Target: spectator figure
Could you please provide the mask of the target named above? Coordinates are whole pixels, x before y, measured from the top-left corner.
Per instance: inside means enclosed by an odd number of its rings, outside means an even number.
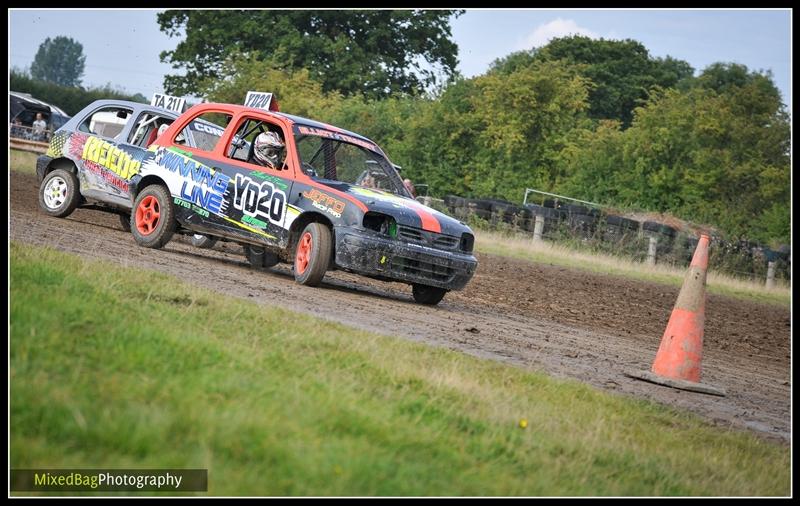
[[[375,180],[373,176],[367,172],[364,176],[361,182],[361,186],[368,188],[377,188],[377,185]]]
[[[36,113],[36,119],[33,123],[33,139],[35,140],[42,141],[46,140],[46,131],[47,125],[43,118],[41,113]]]
[[[25,130],[23,127],[21,120],[18,117],[13,119],[10,135],[12,137],[21,138],[25,138]]]
[[[416,195],[416,190],[412,182],[409,178],[405,178],[403,182],[404,186],[409,193],[412,197],[412,198],[416,198],[417,194]]]

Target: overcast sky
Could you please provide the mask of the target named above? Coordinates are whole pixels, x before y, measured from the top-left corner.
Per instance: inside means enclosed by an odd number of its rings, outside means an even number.
[[[630,38],[642,42],[654,57],[670,56],[687,61],[698,71],[717,61],[741,63],[754,70],[770,70],[787,106],[791,107],[791,10],[502,10],[470,9],[452,22],[453,37],[459,48],[459,71],[469,77],[485,72],[492,61],[517,50],[541,46],[553,37],[577,33],[599,38],[622,39]],[[45,38],[66,35],[82,43],[86,57],[86,67],[83,81],[85,85],[102,85],[108,83],[129,92],[140,92],[149,98],[155,91],[162,91],[163,76],[173,70],[159,61],[159,52],[173,49],[178,42],[159,31],[156,21],[156,10],[26,10],[14,9],[9,11],[9,58],[11,66],[29,67],[39,46]]]

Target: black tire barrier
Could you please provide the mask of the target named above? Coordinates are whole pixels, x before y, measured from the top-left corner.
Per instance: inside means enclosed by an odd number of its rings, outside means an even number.
[[[492,208],[492,202],[487,200],[481,199],[467,199],[467,206],[471,209],[476,209],[491,212]]]
[[[569,226],[572,231],[585,239],[591,238],[593,236],[596,229],[597,219],[596,217],[588,214],[569,214]]]
[[[613,226],[625,230],[638,230],[640,225],[638,221],[618,216],[609,215],[611,216],[606,216],[606,222],[609,226]]]
[[[531,209],[526,206],[522,208],[521,207],[518,213],[518,216],[523,219],[529,219],[534,217],[533,213]]]
[[[551,208],[541,206],[533,204],[527,204],[525,210],[530,212],[534,216],[541,216],[548,220],[559,220],[562,218],[562,214],[559,210]]]
[[[650,221],[646,221],[642,223],[642,227],[643,231],[655,233],[665,237],[672,238],[676,235],[677,231],[676,229],[670,226],[663,224],[659,222]]]
[[[486,201],[490,202],[492,212],[506,212],[515,208],[519,207],[510,202],[502,200],[496,200],[492,199]]]
[[[605,217],[605,226],[603,229],[602,240],[610,243],[619,244],[625,241],[632,239],[638,235],[639,227],[640,223],[638,221],[618,216],[611,215]]]
[[[467,203],[466,199],[458,196],[452,195],[447,195],[443,198],[445,205],[449,208],[458,208],[465,207]]]
[[[564,207],[570,215],[590,215],[590,209],[583,206],[572,204],[566,204]]]

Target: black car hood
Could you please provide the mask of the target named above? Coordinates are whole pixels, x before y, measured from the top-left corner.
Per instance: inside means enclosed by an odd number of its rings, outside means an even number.
[[[346,194],[360,201],[371,211],[378,212],[394,217],[398,224],[417,228],[452,236],[459,237],[465,232],[472,232],[467,226],[455,219],[422,204],[413,199],[376,189],[371,189],[340,182],[330,181],[319,181],[323,184]]]

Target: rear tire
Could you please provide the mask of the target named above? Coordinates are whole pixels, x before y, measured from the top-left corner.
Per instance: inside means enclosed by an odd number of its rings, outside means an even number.
[[[138,245],[149,248],[161,248],[169,242],[177,227],[174,210],[170,193],[163,185],[152,185],[146,187],[137,197],[132,210],[131,221],[131,231]]]
[[[198,248],[205,249],[209,249],[213,248],[217,241],[216,238],[201,234],[194,234],[191,238],[191,244]]]
[[[332,246],[331,231],[323,224],[313,222],[308,224],[300,235],[296,248],[293,272],[296,282],[302,285],[317,286],[322,280],[329,266],[332,256]]]
[[[262,247],[248,245],[244,245],[243,248],[248,261],[253,268],[260,269],[273,267],[279,263],[279,259],[277,255],[271,252],[267,251]]]
[[[48,215],[61,218],[67,217],[76,209],[80,201],[79,184],[76,176],[72,172],[62,169],[57,169],[47,174],[40,185],[39,194],[39,200],[40,208]]]
[[[412,287],[412,292],[415,302],[426,305],[437,305],[443,298],[448,290],[441,288],[418,284],[414,284]]]

